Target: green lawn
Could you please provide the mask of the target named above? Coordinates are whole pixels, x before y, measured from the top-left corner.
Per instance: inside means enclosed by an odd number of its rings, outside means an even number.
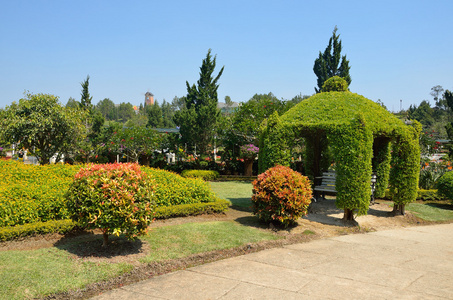
[[[222,221],[222,222],[188,223],[180,225],[155,228],[150,234],[142,239],[148,242],[150,246],[150,252],[141,262],[151,262],[185,257],[194,254],[216,250],[233,248],[250,243],[254,243],[264,240],[272,240],[282,238],[269,232],[259,230],[255,228],[244,226],[231,221]]]
[[[406,209],[414,213],[418,217],[424,220],[431,221],[439,222],[444,221],[449,221],[453,220],[453,205],[449,204],[441,203],[431,202],[429,203],[411,203],[406,206]]]
[[[250,199],[252,195],[252,186],[251,182],[235,181],[228,181],[224,182],[209,182],[212,189],[216,194],[219,198],[230,200],[234,206],[245,208],[250,208],[252,204]]]
[[[132,265],[122,264],[115,264],[84,262],[79,259],[75,259],[71,254],[66,251],[54,247],[35,250],[21,251],[4,251],[0,252],[0,299],[30,299],[54,293],[82,287],[90,283],[97,282],[115,277],[132,269]]]
[[[88,284],[110,279],[129,271],[133,268],[132,264],[124,263],[99,263],[89,262],[80,257],[73,251],[74,247],[84,247],[77,241],[72,244],[61,244],[56,247],[24,251],[0,251],[0,299],[29,299],[80,288]],[[148,235],[139,239],[149,244],[150,250],[148,254],[140,259],[139,263],[147,263],[164,260],[181,258],[198,253],[235,247],[264,240],[273,240],[281,237],[270,232],[247,226],[230,221],[220,222],[200,222],[154,228]],[[230,200],[236,208],[250,209],[251,204],[252,184],[248,182],[211,182],[210,185],[218,197]],[[407,210],[411,211],[421,218],[432,221],[442,221],[453,220],[453,208],[451,204],[428,203],[414,203],[407,205]],[[98,244],[102,243],[101,236]]]

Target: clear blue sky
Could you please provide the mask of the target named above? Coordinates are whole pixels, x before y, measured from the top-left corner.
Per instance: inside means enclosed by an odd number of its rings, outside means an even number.
[[[129,102],[136,105],[144,101],[144,93],[151,91],[158,101],[171,101],[174,96],[183,96],[187,93],[185,82],[194,83],[198,80],[201,63],[210,47],[217,56],[217,71],[224,65],[225,70],[219,82],[219,102],[227,95],[235,102],[246,102],[256,93],[272,93],[279,98],[289,99],[299,94],[313,94],[317,82],[312,66],[320,51],[324,51],[336,25],[343,45],[342,54],[346,54],[350,62],[352,81],[350,90],[375,101],[379,99],[391,110],[399,110],[401,98],[404,108],[427,99],[433,103],[430,93],[431,87],[440,85],[453,91],[453,0],[429,1],[337,1],[235,1],[56,1],[19,1],[0,0],[0,108],[20,99],[25,90],[35,93],[47,93],[59,96],[64,105],[70,96],[80,101],[81,83],[89,73],[92,104],[109,97],[114,103]]]

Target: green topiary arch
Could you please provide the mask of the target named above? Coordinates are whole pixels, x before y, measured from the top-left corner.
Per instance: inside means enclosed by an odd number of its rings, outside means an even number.
[[[331,92],[319,93],[300,103],[281,116],[276,113],[269,118],[266,124],[262,125],[260,142],[259,165],[260,173],[277,164],[289,166],[290,160],[290,150],[301,137],[305,140],[306,151],[304,156],[307,175],[312,179],[322,174],[334,161],[336,168],[336,206],[345,210],[345,219],[352,220],[354,213],[361,215],[367,214],[371,192],[370,187],[371,172],[377,173],[376,196],[382,197],[388,185],[395,205],[394,210],[395,214],[404,214],[404,205],[416,199],[418,181],[420,153],[418,139],[421,129],[420,123],[414,121],[407,125],[376,103],[360,95],[346,91],[347,92]]]

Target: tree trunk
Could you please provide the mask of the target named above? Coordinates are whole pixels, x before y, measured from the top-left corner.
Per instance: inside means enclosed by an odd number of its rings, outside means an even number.
[[[244,160],[244,175],[247,176],[252,176],[253,170],[253,162],[255,161],[251,160],[247,159],[248,160]]]
[[[108,237],[109,237],[108,233],[104,232],[103,235],[103,243],[102,247],[104,247],[104,248],[108,246]]]
[[[395,204],[392,212],[394,216],[401,215],[405,215],[405,204]]]
[[[345,207],[344,211],[344,215],[343,220],[346,221],[354,221],[354,218],[353,211],[349,209],[346,209]]]

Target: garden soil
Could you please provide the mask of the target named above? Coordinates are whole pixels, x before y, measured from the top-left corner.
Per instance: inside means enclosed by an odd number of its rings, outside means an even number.
[[[315,239],[348,234],[353,234],[409,226],[426,225],[430,223],[419,219],[408,211],[405,216],[393,216],[391,207],[388,201],[376,200],[375,204],[370,206],[368,215],[356,217],[357,224],[345,223],[342,219],[343,211],[335,207],[335,198],[329,198],[311,203],[308,215],[298,220],[297,224],[289,228],[279,228],[272,224],[268,225],[259,222],[249,208],[233,207],[223,214],[213,214],[170,219],[166,220],[157,220],[151,224],[151,228],[174,225],[192,222],[232,221],[266,231],[271,231],[284,238],[278,240],[255,243],[231,249],[214,251],[194,255],[181,259],[170,260],[158,263],[144,264],[139,262],[139,258],[146,255],[150,251],[148,245],[140,240],[130,241],[119,238],[111,238],[109,248],[102,248],[102,234],[96,231],[63,235],[55,234],[40,236],[30,237],[19,240],[0,243],[0,251],[17,250],[27,250],[52,247],[63,249],[71,253],[72,258],[85,261],[118,263],[125,262],[132,264],[134,268],[131,272],[105,282],[95,283],[81,289],[50,296],[45,299],[86,299],[108,290],[170,272],[226,258],[245,254],[290,244],[308,242]]]

